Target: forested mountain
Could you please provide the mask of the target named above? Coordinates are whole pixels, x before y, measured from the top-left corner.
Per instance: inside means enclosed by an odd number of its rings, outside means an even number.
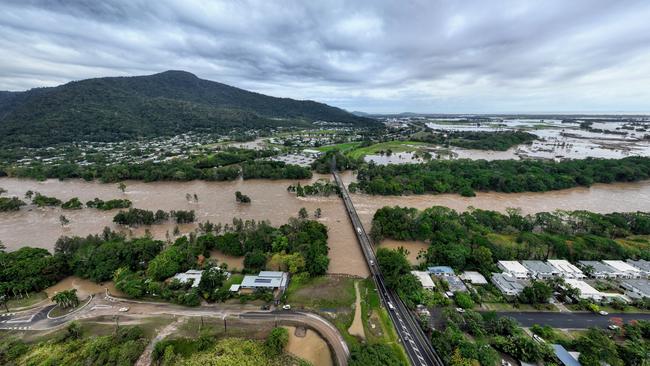
[[[348,123],[356,126],[375,124],[374,120],[353,115],[341,109],[316,102],[272,97],[211,81],[201,79],[190,73],[182,71],[168,71],[148,76],[98,78],[72,82],[52,88],[38,88],[23,92],[0,92],[0,142],[5,146],[40,146],[81,140],[104,141],[114,141],[150,136],[171,135],[192,131],[222,132],[237,128],[259,128],[273,126],[304,124],[319,120]]]

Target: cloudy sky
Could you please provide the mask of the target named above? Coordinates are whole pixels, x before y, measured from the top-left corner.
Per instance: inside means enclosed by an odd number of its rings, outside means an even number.
[[[471,1],[467,0],[375,1],[194,1],[184,0],[62,1],[0,0],[0,90],[23,90],[39,86],[50,86],[90,77],[150,74],[170,69],[183,69],[204,78],[272,95],[321,101],[351,110],[386,113],[403,111],[445,113],[546,112],[650,112],[650,1],[605,0]]]

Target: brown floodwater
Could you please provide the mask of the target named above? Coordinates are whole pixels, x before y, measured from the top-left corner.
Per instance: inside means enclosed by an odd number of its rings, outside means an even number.
[[[230,223],[235,216],[244,219],[268,220],[275,225],[286,223],[289,217],[296,216],[300,208],[304,207],[312,214],[316,208],[322,208],[322,216],[319,220],[328,227],[331,263],[328,272],[368,276],[368,270],[341,201],[337,196],[323,197],[298,197],[286,191],[287,186],[297,182],[288,180],[254,180],[227,182],[157,182],[149,183],[129,181],[125,193],[119,191],[116,184],[104,184],[79,180],[48,180],[43,182],[11,178],[0,178],[0,186],[8,190],[7,194],[22,197],[28,189],[64,200],[77,196],[84,202],[97,197],[106,200],[114,198],[127,198],[134,202],[134,207],[152,210],[196,210],[197,222]],[[523,214],[560,209],[571,210],[583,209],[598,212],[631,211],[650,211],[650,181],[622,184],[598,184],[591,187],[539,193],[477,193],[476,197],[468,198],[453,194],[400,196],[372,196],[353,193],[352,198],[365,227],[369,230],[372,217],[378,208],[397,205],[422,209],[436,205],[446,206],[458,210],[465,210],[470,207],[503,211],[510,207],[521,208]],[[86,208],[79,210],[63,210],[59,208],[37,208],[29,204],[18,212],[0,213],[0,240],[12,251],[24,245],[52,249],[57,239],[63,235],[85,235],[99,233],[105,226],[134,235],[142,235],[147,228],[154,237],[161,239],[171,236],[176,225],[172,222],[129,230],[111,222],[117,210],[107,212]],[[237,190],[252,197],[252,204],[237,204],[233,196]],[[232,268],[241,268],[241,259],[216,255]],[[180,225],[181,232],[186,233],[196,229],[196,224]],[[407,248],[414,257],[423,246],[410,244]],[[69,225],[61,227],[58,217],[63,214],[71,221]],[[330,178],[326,175],[316,175],[310,180],[302,180],[301,184],[308,184],[320,178]],[[187,193],[198,196],[198,202],[189,201],[185,198]],[[342,177],[347,184],[355,177],[349,172]],[[389,242],[383,245],[394,246],[399,244]]]
[[[210,182],[202,181],[180,182],[151,182],[127,181],[125,194],[118,190],[117,185],[79,180],[58,181],[53,179],[42,182],[32,180],[9,178],[0,178],[0,186],[8,191],[6,195],[23,197],[27,190],[32,190],[48,196],[54,196],[64,201],[77,196],[83,203],[96,197],[105,200],[116,198],[126,198],[132,201],[134,207],[151,210],[196,210],[197,222],[232,223],[233,218],[268,220],[274,225],[284,224],[304,206],[311,215],[319,207],[322,211],[322,217],[318,220],[328,226],[331,262],[329,268],[330,273],[343,273],[366,276],[368,271],[343,206],[336,194],[329,197],[298,197],[286,190],[287,186],[298,182],[291,180],[239,180],[231,182]],[[99,233],[105,227],[135,235],[142,235],[148,229],[155,238],[164,239],[169,235],[173,238],[175,224],[171,221],[167,223],[131,229],[112,223],[112,218],[119,210],[103,211],[86,208],[79,210],[63,210],[59,208],[38,208],[29,204],[17,212],[0,213],[0,239],[11,251],[23,246],[41,247],[51,250],[59,236],[85,235]],[[252,204],[240,204],[235,201],[236,190],[251,197]],[[179,225],[182,234],[196,230],[196,224]],[[217,256],[235,267],[241,268],[240,262],[232,258]],[[320,178],[329,178],[329,175],[315,175],[312,179],[299,181],[304,185],[315,181]],[[59,222],[60,215],[65,215],[70,222],[65,228]],[[198,195],[198,202],[186,199],[186,194]],[[343,179],[349,183],[354,177],[348,172]]]
[[[311,329],[307,329],[304,337],[299,337],[295,335],[296,327],[284,326],[289,331],[289,340],[286,349],[286,351],[296,356],[309,362],[315,366],[333,366],[334,364],[329,347],[324,339]]]

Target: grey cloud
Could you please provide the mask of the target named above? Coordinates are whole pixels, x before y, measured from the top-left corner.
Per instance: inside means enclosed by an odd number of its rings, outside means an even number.
[[[559,110],[558,105],[574,102],[576,109],[603,108],[617,109],[617,104],[650,110],[645,101],[650,99],[649,89],[638,90],[636,100],[617,100],[615,92],[644,84],[627,80],[626,75],[644,75],[646,83],[650,77],[650,4],[646,1],[562,0],[544,1],[326,1],[127,1],[0,1],[0,47],[5,55],[0,60],[0,89],[23,89],[89,77],[151,73],[171,69],[185,69],[202,77],[272,94],[331,102],[346,108],[385,112],[406,110],[429,111],[451,108],[458,112],[518,108],[522,110]],[[595,88],[607,89],[601,100],[585,100],[581,97]]]

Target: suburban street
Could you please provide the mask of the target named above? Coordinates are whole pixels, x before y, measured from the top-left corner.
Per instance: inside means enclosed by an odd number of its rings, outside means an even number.
[[[529,327],[535,324],[546,325],[557,328],[574,329],[580,329],[594,327],[606,327],[613,323],[610,321],[614,318],[620,318],[624,322],[628,322],[634,320],[643,320],[650,321],[650,314],[616,313],[611,313],[606,316],[591,313],[581,312],[564,313],[556,312],[497,312],[497,316],[506,316],[514,318],[525,327]]]
[[[414,365],[427,366],[432,365],[436,366],[444,364],[417,322],[396,293],[385,286],[383,276],[378,268],[372,243],[363,226],[358,216],[347,190],[338,173],[333,169],[332,173],[341,191],[341,195],[356,235],[365,257],[382,302],[386,308],[410,361]]]

